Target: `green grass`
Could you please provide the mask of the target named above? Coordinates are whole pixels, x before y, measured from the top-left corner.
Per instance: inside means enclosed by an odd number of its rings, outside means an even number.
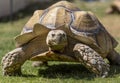
[[[77,63],[52,62],[49,62],[49,66],[47,67],[45,67],[35,68],[31,66],[32,62],[31,61],[27,61],[22,67],[22,70],[23,76],[14,76],[10,77],[6,76],[2,76],[2,72],[1,65],[0,66],[0,83],[120,83],[120,67],[116,66],[111,66],[111,69],[108,77],[103,79],[94,77],[93,73],[90,72],[85,68],[81,65]],[[120,44],[120,30],[119,32],[120,24],[120,15],[111,15],[107,16],[104,12],[107,7],[108,7],[109,3],[97,3],[99,2],[89,3],[90,4],[83,2],[79,3],[76,1],[77,4],[75,5],[79,6],[82,10],[89,10],[95,13],[96,15],[104,25],[109,32],[110,33],[117,39]],[[10,22],[4,23],[0,23],[0,44],[0,52],[1,56],[0,57],[0,61],[5,54],[15,48],[15,44],[14,37],[18,35],[22,29],[22,28],[29,18],[29,16],[26,17],[15,21],[11,24]],[[116,48],[119,53],[120,51],[120,46],[119,44],[117,48]]]

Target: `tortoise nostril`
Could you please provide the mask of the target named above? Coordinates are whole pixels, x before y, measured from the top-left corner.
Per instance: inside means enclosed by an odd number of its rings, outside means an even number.
[[[56,36],[54,35],[56,34],[52,34],[52,37]]]

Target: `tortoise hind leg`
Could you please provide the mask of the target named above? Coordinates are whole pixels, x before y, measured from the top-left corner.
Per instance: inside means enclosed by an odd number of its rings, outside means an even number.
[[[109,65],[106,63],[105,62],[103,59],[98,53],[88,46],[80,43],[78,44],[76,44],[73,50],[75,54],[75,57],[79,59],[79,60],[86,68],[94,73],[98,76],[102,77],[103,78],[107,76],[108,74],[109,69]]]
[[[107,59],[109,60],[110,64],[115,65],[120,65],[120,54],[118,53],[113,49],[109,54],[108,52]]]
[[[21,49],[23,48],[17,48],[12,51],[6,54],[2,59],[1,64],[2,62],[3,75],[10,75],[8,76],[15,75],[20,75],[21,73],[21,65],[25,62],[27,58],[24,57],[25,54],[23,50]]]

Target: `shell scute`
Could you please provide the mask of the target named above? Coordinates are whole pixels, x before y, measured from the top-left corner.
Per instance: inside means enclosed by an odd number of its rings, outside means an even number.
[[[65,24],[69,24],[71,20],[71,17],[69,12],[68,11],[67,12],[65,8],[57,7],[55,8],[54,8],[50,10],[48,10],[48,12],[44,15],[46,16],[42,17],[42,21],[41,19],[40,24],[42,24],[46,26],[51,29],[56,29],[56,28]]]
[[[69,2],[65,1],[61,1],[49,7],[48,9],[51,9],[55,7],[63,7],[69,10],[70,11],[80,11],[80,9],[73,4]]]
[[[76,35],[78,36],[76,38],[80,40],[82,42],[88,45],[94,49],[98,52],[104,55],[102,56],[104,57],[108,56],[103,54],[106,54],[111,50],[117,45],[117,41],[113,38],[112,37],[107,31],[97,18],[92,12],[80,11],[78,11],[74,13],[74,20],[72,24],[71,25],[71,31]]]

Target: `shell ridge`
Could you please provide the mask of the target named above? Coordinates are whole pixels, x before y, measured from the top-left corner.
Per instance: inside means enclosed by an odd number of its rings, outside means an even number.
[[[52,9],[58,7],[58,8],[64,8],[66,12],[66,11],[70,13],[73,13],[73,11],[66,7],[61,5],[59,5],[60,6],[52,7],[52,8],[48,8],[44,11],[43,15],[40,17],[39,23],[42,24],[42,22],[47,13],[50,11],[50,9]],[[56,29],[56,21],[54,21],[53,25],[45,25],[46,27],[50,29]],[[55,18],[57,20],[58,18]],[[55,15],[57,15],[56,13]],[[63,24],[62,25],[59,25],[62,26]],[[57,26],[58,28],[59,26]],[[55,12],[58,13],[58,12]],[[56,17],[56,16],[53,16]],[[69,25],[71,24],[72,22]],[[55,25],[53,26],[53,25]],[[70,15],[71,15],[71,14]],[[72,20],[71,21],[72,21]]]
[[[50,10],[46,9],[45,9],[39,20],[40,25],[45,16],[48,12]]]
[[[52,9],[56,7],[62,7],[66,9],[66,10],[70,12],[75,11],[80,11],[79,7],[78,10],[71,10],[68,8],[62,5],[58,5],[60,6],[51,7],[53,8],[49,8],[47,9]]]
[[[87,31],[89,30],[84,31],[86,30],[82,30],[74,28],[74,26],[71,26],[72,29],[76,30],[80,33],[84,33],[89,35],[89,34],[93,35],[91,34],[98,34],[100,32],[101,28],[99,28],[91,30]]]

